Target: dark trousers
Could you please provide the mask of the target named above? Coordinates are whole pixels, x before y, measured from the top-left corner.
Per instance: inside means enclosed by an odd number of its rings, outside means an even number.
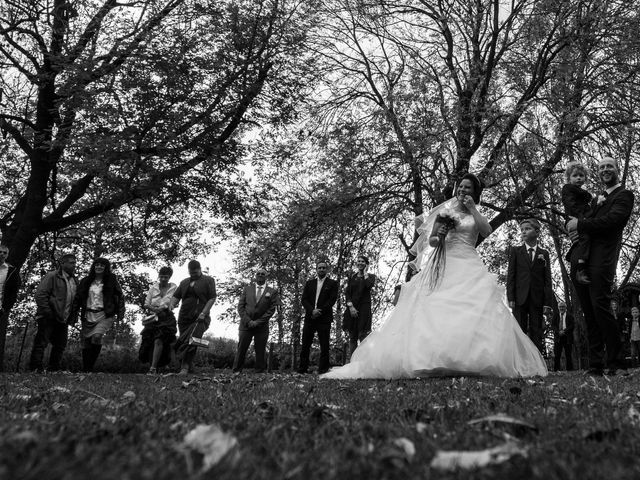
[[[319,373],[323,373],[329,370],[330,363],[329,359],[330,337],[331,324],[325,324],[317,323],[312,320],[305,320],[302,333],[302,341],[299,370],[302,371],[307,371],[309,366],[311,345],[312,345],[315,333],[317,332],[320,346]]]
[[[43,371],[43,359],[45,350],[50,343],[52,347],[50,352],[48,368],[49,371],[55,371],[60,369],[62,357],[67,344],[68,330],[68,324],[60,322],[52,318],[46,317],[37,319],[37,331],[34,340],[29,367],[33,371]]]
[[[573,370],[572,353],[572,345],[571,340],[566,333],[557,336],[556,341],[554,347],[554,368],[556,371],[560,370],[561,357],[564,350],[565,355],[566,365],[566,370]]]
[[[247,351],[253,339],[254,342],[254,346],[256,357],[255,369],[259,371],[264,371],[266,368],[266,346],[268,341],[269,329],[268,330],[268,324],[261,327],[239,331],[239,339],[237,351],[234,361],[233,367],[233,371],[239,371],[243,368]]]
[[[571,277],[583,311],[587,330],[587,335],[589,346],[589,367],[599,369],[604,368],[605,364],[609,368],[617,368],[622,362],[620,358],[622,344],[619,326],[611,310],[612,289],[615,267],[611,268],[596,267],[589,265],[588,271],[591,282],[588,286],[576,282],[575,275],[577,263],[577,254],[572,251],[571,262]]]
[[[635,361],[635,366],[640,366],[640,341],[631,341],[630,344],[631,350],[631,354],[632,362]]]
[[[368,331],[359,332],[358,330],[353,329],[348,332],[349,338],[349,352],[348,357],[350,361],[352,354],[356,349],[359,343],[360,343],[367,337],[370,332]]]
[[[531,340],[542,354],[544,352],[543,339],[543,305],[539,305],[527,299],[527,301],[523,304],[515,307],[513,313],[524,333],[528,335]]]

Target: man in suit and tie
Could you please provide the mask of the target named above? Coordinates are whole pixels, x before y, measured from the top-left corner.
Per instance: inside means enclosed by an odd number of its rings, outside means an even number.
[[[329,363],[330,330],[333,319],[333,307],[337,300],[339,290],[337,281],[331,279],[327,276],[329,264],[325,261],[318,261],[316,265],[317,278],[309,280],[305,284],[302,297],[302,304],[305,310],[305,316],[302,334],[302,345],[298,373],[307,373],[311,347],[315,333],[317,332],[320,345],[319,374],[329,371]]]
[[[255,275],[255,281],[244,287],[238,305],[238,312],[240,317],[239,334],[239,341],[236,355],[233,366],[233,372],[240,372],[243,367],[247,351],[253,338],[256,356],[255,371],[262,374],[266,368],[265,352],[269,333],[269,320],[273,315],[279,302],[279,298],[277,290],[266,285],[267,271],[263,268],[259,268]]]
[[[573,370],[572,352],[574,323],[574,318],[571,312],[567,310],[567,305],[563,300],[558,303],[558,311],[552,323],[554,334],[554,369],[559,372],[561,357],[564,350],[565,354],[566,366],[567,371]]]
[[[585,285],[576,282],[577,256],[575,249],[569,253],[571,261],[571,277],[584,313],[589,347],[589,359],[590,367],[587,373],[594,375],[602,375],[606,365],[609,374],[615,374],[618,368],[623,370],[626,366],[622,354],[622,345],[619,326],[611,309],[612,290],[624,229],[632,213],[634,198],[633,193],[622,186],[616,161],[610,157],[603,157],[598,164],[598,176],[606,189],[593,200],[590,214],[579,220],[572,217],[567,223],[567,229],[572,240],[585,233],[591,236],[591,249],[588,261],[587,270],[591,278],[591,284]]]
[[[553,299],[549,253],[537,244],[541,224],[535,219],[526,219],[520,223],[523,245],[511,249],[509,259],[507,278],[507,297],[511,308],[521,328],[530,338],[540,351],[544,352],[543,341],[544,312],[549,312]]]

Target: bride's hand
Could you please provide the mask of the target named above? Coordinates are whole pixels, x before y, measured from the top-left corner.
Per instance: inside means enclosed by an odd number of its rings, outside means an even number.
[[[464,195],[462,201],[463,205],[468,209],[470,210],[475,209],[476,205],[473,199],[470,195]]]
[[[448,232],[448,228],[444,225],[441,225],[438,230],[437,233],[438,235],[442,237],[446,236]]]

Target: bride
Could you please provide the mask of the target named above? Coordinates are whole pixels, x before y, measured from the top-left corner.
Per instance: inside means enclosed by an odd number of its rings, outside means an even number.
[[[417,274],[402,286],[397,305],[379,330],[369,335],[354,352],[350,364],[333,369],[320,378],[382,378],[386,379],[431,376],[466,375],[512,377],[547,375],[547,368],[539,351],[521,329],[506,303],[505,290],[487,270],[475,248],[478,234],[487,237],[492,230],[486,218],[481,215],[476,208],[481,192],[481,184],[475,175],[465,174],[457,189],[457,196],[436,207],[426,218],[422,215],[416,219],[420,235],[415,245]]]

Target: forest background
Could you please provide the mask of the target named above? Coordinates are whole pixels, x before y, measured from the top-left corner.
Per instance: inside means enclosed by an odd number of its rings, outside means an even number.
[[[96,255],[109,256],[125,287],[130,306],[125,322],[116,326],[115,337],[128,338],[150,280],[148,269],[208,254],[225,242],[235,263],[227,281],[218,283],[222,301],[232,304],[241,286],[259,265],[266,266],[283,299],[275,319],[271,338],[295,359],[300,340],[301,290],[319,256],[331,258],[334,277],[344,281],[357,254],[367,254],[380,278],[374,311],[378,321],[385,315],[393,287],[404,278],[408,250],[415,237],[413,217],[452,196],[457,180],[468,171],[478,174],[486,185],[481,207],[495,231],[478,246],[486,265],[504,282],[508,247],[519,243],[517,219],[536,216],[543,224],[542,244],[552,252],[554,289],[559,298],[573,299],[563,256],[569,245],[564,231],[559,194],[567,162],[582,161],[591,172],[604,154],[619,161],[623,183],[638,191],[640,78],[639,1],[451,0],[428,1],[150,0],[2,0],[0,14],[0,232],[11,250],[9,262],[21,268],[25,286],[8,322],[0,325],[0,359],[4,358],[5,338],[18,338],[34,317],[33,294],[39,280],[62,252],[75,251],[84,271]],[[638,301],[639,209],[637,202],[624,236],[616,284],[623,310]],[[338,314],[334,344],[343,345]],[[588,178],[587,189],[599,192],[597,178]]]

